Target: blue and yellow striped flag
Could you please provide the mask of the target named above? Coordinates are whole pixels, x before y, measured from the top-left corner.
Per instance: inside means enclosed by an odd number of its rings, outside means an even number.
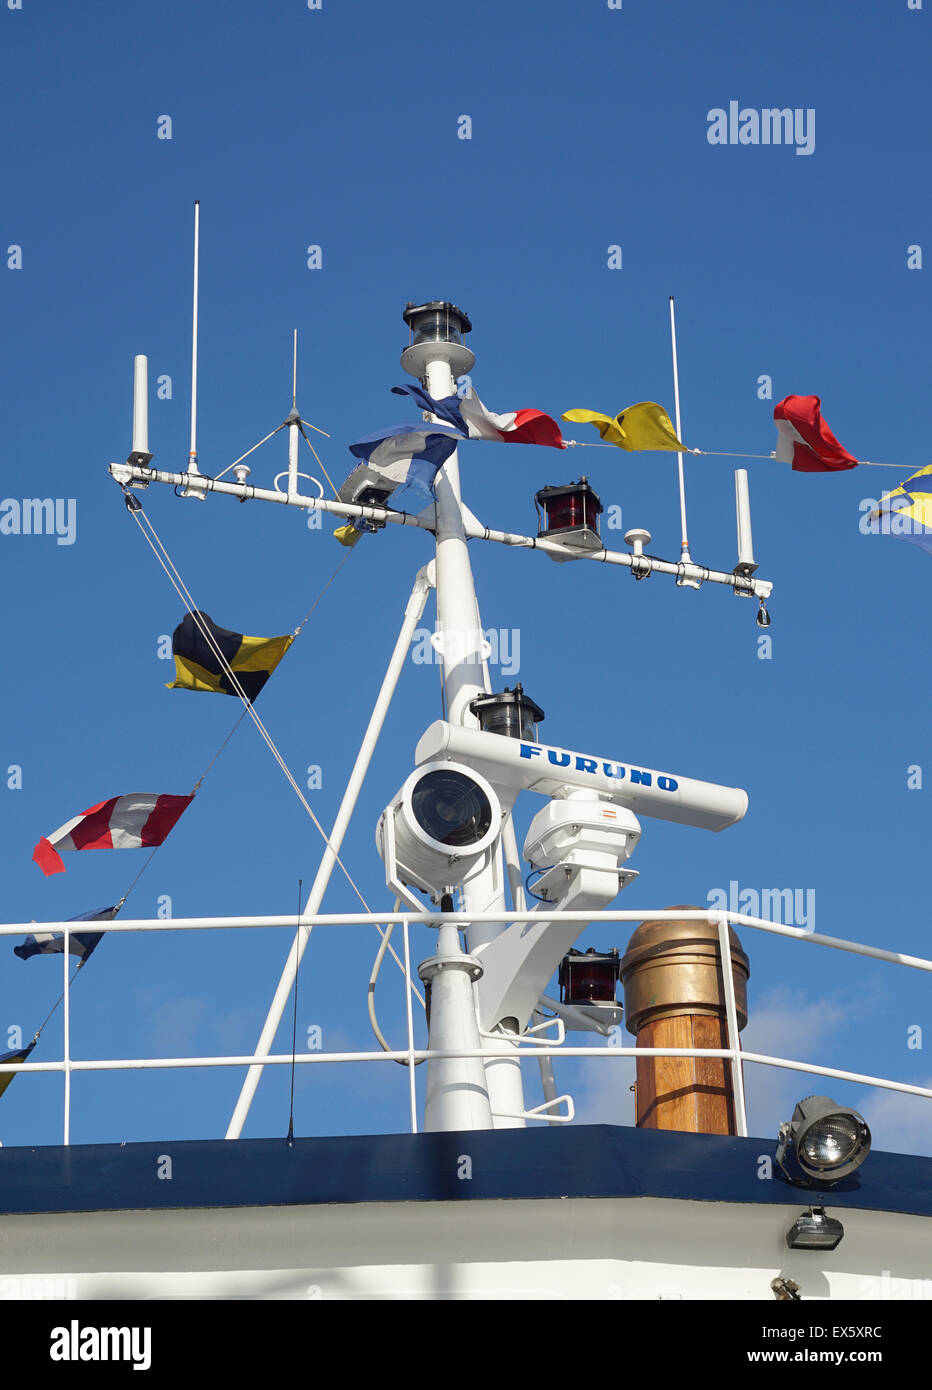
[[[868,520],[879,523],[877,529],[882,534],[888,534],[918,545],[932,555],[932,465],[927,465],[909,477],[903,484],[883,496],[877,506],[868,516]]]

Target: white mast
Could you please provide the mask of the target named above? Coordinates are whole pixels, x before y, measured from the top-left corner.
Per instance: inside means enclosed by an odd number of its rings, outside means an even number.
[[[438,632],[447,718],[451,724],[478,727],[478,721],[468,708],[471,700],[490,691],[483,649],[484,640],[466,539],[457,452],[452,453],[436,478],[436,573]],[[493,1112],[520,1114],[524,1108],[519,1059],[485,1063],[480,1058],[430,1060],[428,1070],[424,1124],[427,1131],[521,1126],[521,1119],[493,1119]],[[473,985],[476,960],[462,951],[456,926],[439,928],[437,956],[422,965],[419,972],[432,988],[430,1047],[434,1049],[481,1048]],[[476,359],[461,337],[471,326],[467,317],[451,303],[436,301],[422,306],[409,305],[403,314],[413,333],[413,341],[401,357],[403,368],[420,379],[434,400],[456,395],[456,376],[470,371]],[[503,868],[499,844],[489,866],[461,887],[461,910],[467,923],[470,911],[505,909]],[[501,934],[502,926],[466,927],[469,950]]]

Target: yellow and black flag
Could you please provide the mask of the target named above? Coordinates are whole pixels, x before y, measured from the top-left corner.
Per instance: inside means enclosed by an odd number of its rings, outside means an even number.
[[[33,1039],[26,1047],[6,1053],[0,1055],[0,1063],[7,1064],[21,1063],[26,1061],[36,1044],[39,1034],[37,1033]],[[7,1072],[0,1072],[0,1097],[6,1091],[17,1073],[8,1070]]]
[[[218,627],[205,612],[197,612],[198,624],[189,612],[173,633],[172,646],[176,670],[175,680],[166,688],[239,695],[223,661],[231,668],[248,701],[253,702],[295,638],[291,635],[266,638],[245,635]],[[206,630],[212,640],[208,641],[202,628]]]

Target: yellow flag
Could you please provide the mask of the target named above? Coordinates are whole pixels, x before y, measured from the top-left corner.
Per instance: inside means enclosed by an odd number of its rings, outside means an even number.
[[[569,421],[594,424],[603,439],[628,451],[652,451],[656,450],[677,451],[685,450],[685,446],[679,441],[667,412],[656,402],[642,402],[629,407],[613,418],[603,414],[583,409],[575,409],[565,412],[561,418]]]
[[[346,547],[351,547],[355,545],[361,537],[363,532],[356,530],[352,523],[347,524],[335,530],[333,534],[340,544]]]

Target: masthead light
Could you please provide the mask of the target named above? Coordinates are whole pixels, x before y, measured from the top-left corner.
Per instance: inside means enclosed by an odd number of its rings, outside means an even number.
[[[521,682],[515,684],[513,691],[506,687],[502,694],[489,694],[476,697],[469,705],[470,711],[476,716],[483,731],[534,743],[538,742],[537,725],[545,719],[544,711],[524,693]]]
[[[429,362],[445,361],[455,377],[470,371],[475,364],[475,357],[470,348],[465,345],[465,337],[472,329],[472,324],[466,313],[449,301],[431,301],[419,305],[409,302],[403,312],[403,318],[409,329],[409,343],[401,358],[401,365],[411,375],[424,379]]]

